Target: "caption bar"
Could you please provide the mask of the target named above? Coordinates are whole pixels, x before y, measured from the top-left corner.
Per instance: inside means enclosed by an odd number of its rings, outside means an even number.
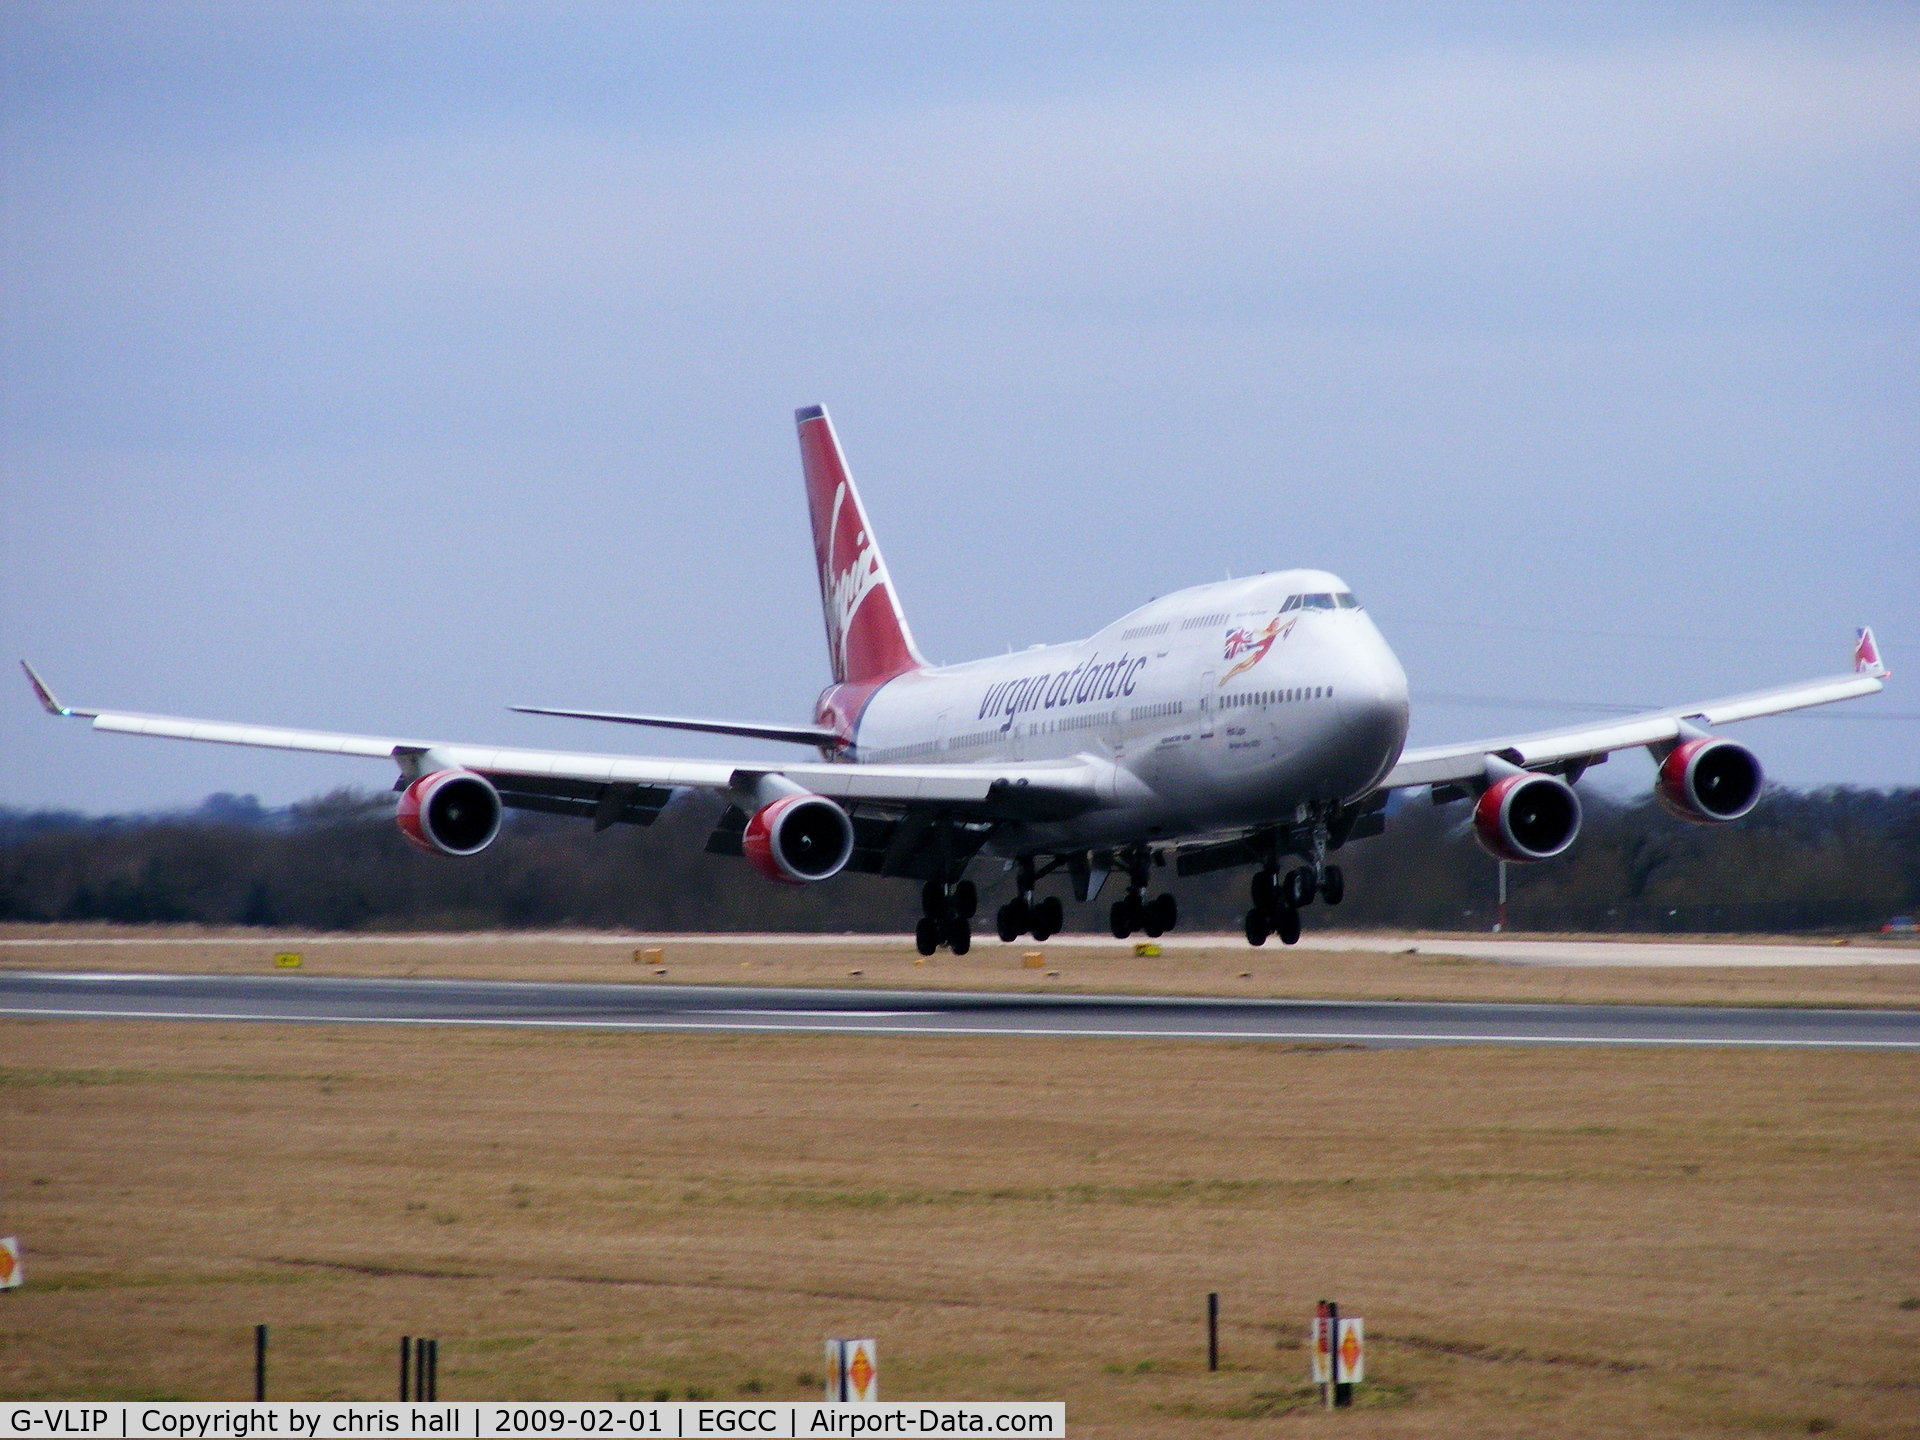
[[[598,1437],[746,1436],[751,1437],[1064,1436],[1064,1402],[950,1402],[847,1404],[808,1402],[622,1402],[608,1403],[342,1403],[338,1402],[178,1403],[48,1403],[7,1405],[1,1438],[76,1437],[93,1440],[374,1440],[496,1440],[594,1440]]]

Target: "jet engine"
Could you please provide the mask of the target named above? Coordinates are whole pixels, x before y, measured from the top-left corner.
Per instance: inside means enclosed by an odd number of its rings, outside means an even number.
[[[1472,815],[1476,841],[1495,858],[1518,862],[1541,861],[1560,854],[1571,845],[1581,827],[1582,809],[1574,789],[1563,780],[1551,775],[1522,772],[1497,779],[1481,796]]]
[[[843,869],[851,856],[854,840],[853,824],[845,811],[831,799],[813,794],[790,794],[772,801],[753,813],[742,836],[743,855],[762,876],[779,883],[802,884],[828,879]]]
[[[504,809],[499,794],[486,778],[470,771],[451,769],[433,772],[411,783],[403,794],[395,817],[400,829],[410,842],[429,853],[458,857],[474,855],[488,847],[499,834]]]
[[[1695,824],[1713,824],[1736,820],[1752,810],[1760,796],[1763,782],[1762,767],[1751,751],[1736,742],[1709,736],[1698,736],[1676,745],[1660,764],[1655,792],[1662,807],[1675,817]]]

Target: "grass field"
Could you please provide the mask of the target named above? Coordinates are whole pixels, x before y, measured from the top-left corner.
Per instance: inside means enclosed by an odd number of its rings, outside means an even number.
[[[273,953],[291,947],[303,954],[303,974],[655,984],[727,984],[1253,996],[1306,998],[1920,1007],[1920,964],[1784,967],[1580,968],[1515,965],[1446,954],[1446,937],[1419,938],[1416,953],[1338,952],[1250,946],[1231,939],[1214,948],[1170,949],[1160,958],[1135,958],[1122,947],[1058,938],[1040,946],[983,940],[965,958],[942,953],[923,962],[905,937],[850,937],[830,943],[740,945],[677,939],[665,944],[664,975],[635,961],[633,941],[501,936],[354,938],[334,935],[319,945],[262,934],[239,944],[142,943],[142,931],[102,927],[0,926],[0,969],[274,974]],[[1023,954],[1037,948],[1046,959],[1038,970],[1024,967]],[[1831,960],[1831,947],[1810,945],[1808,953]],[[195,932],[180,930],[170,939],[191,942]]]
[[[898,1398],[1060,1398],[1076,1436],[1428,1436],[1911,1435],[1920,1432],[1920,1063],[1912,1054],[1698,1049],[1358,1048],[1092,1040],[598,1034],[17,1020],[0,1023],[0,1229],[26,1241],[30,1285],[0,1299],[0,1393],[10,1397],[243,1397],[250,1386],[250,1326],[273,1325],[272,1393],[279,1398],[387,1398],[399,1333],[438,1336],[445,1398],[816,1395],[823,1335],[879,1336],[883,1394]],[[1366,1318],[1372,1351],[1357,1410],[1332,1416],[1307,1408],[1301,1333],[1321,1295]],[[1224,1370],[1205,1372],[1203,1317],[1206,1291],[1222,1292]]]

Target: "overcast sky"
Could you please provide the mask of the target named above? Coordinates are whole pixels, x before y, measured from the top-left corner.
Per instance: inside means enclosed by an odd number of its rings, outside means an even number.
[[[1570,721],[1524,701],[1672,703],[1847,669],[1854,625],[1874,623],[1897,680],[1845,717],[1741,725],[1775,778],[1798,784],[1920,784],[1920,722],[1920,677],[1920,182],[1920,12],[1910,6],[636,5],[8,5],[0,7],[4,92],[4,657],[29,656],[70,703],[440,738],[682,753],[789,753],[504,714],[512,702],[800,721],[827,672],[790,412],[812,402],[831,408],[924,650],[945,662],[1080,635],[1174,587],[1291,564],[1335,569],[1371,609],[1411,675],[1417,743]],[[12,680],[0,683],[0,804],[104,811],[173,807],[225,789],[280,803],[346,783],[387,784],[381,766],[114,737],[48,719]],[[1616,789],[1646,781],[1638,755],[1594,775]]]

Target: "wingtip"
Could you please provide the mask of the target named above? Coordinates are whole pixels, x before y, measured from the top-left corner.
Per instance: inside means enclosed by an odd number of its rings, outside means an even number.
[[[39,702],[46,711],[53,715],[63,717],[70,715],[70,710],[60,704],[45,682],[28,662],[23,659],[19,662]]]
[[[1890,678],[1892,672],[1885,664],[1871,626],[1857,628],[1854,652],[1854,668],[1857,673],[1870,675],[1880,679]]]

